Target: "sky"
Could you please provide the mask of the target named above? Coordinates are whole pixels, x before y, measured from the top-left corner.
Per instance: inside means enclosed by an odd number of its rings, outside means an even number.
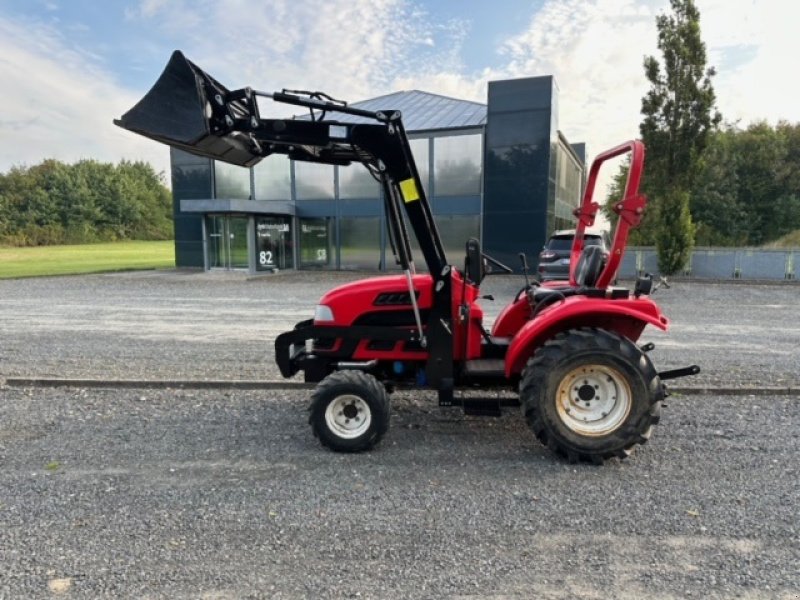
[[[641,64],[645,55],[657,54],[655,17],[669,7],[666,0],[107,0],[0,0],[0,173],[15,165],[33,165],[49,157],[70,162],[86,158],[110,161],[125,159],[150,161],[158,171],[169,172],[168,148],[115,127],[112,122],[137,102],[155,81],[175,48],[231,89],[248,86],[265,91],[287,88],[320,90],[352,102],[395,91],[416,89],[485,103],[487,81],[554,74],[560,90],[559,127],[571,142],[586,142],[589,157],[638,135],[641,98],[648,89]],[[800,122],[800,82],[793,63],[800,54],[800,3],[783,0],[696,0],[710,64],[718,70],[714,82],[722,117],[741,126],[761,120]],[[289,115],[284,106],[273,115]]]

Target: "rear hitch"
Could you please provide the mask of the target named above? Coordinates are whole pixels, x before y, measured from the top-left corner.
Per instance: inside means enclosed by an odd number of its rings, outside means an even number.
[[[700,367],[696,365],[691,366],[677,369],[661,372],[658,375],[661,380],[667,380],[679,378],[689,376],[695,375],[700,373]]]
[[[700,367],[697,365],[690,365],[692,366],[666,371],[658,373],[661,381],[695,375],[700,373]],[[665,399],[671,395],[666,385],[662,384]],[[664,408],[666,404],[661,403]]]

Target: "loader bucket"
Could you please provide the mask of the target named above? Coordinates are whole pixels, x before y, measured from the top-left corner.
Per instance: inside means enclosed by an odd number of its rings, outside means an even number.
[[[139,102],[119,119],[114,121],[116,125],[168,145],[182,149],[193,154],[242,166],[251,166],[263,158],[252,151],[253,147],[246,135],[240,132],[214,133],[211,120],[214,97],[218,94],[224,97],[229,91],[190,61],[179,51],[175,51],[157,82]],[[244,102],[229,103],[235,118],[250,118],[250,112]]]

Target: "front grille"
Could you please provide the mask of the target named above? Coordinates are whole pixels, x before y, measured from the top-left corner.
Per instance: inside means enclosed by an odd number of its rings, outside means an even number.
[[[329,337],[324,337],[322,338],[317,338],[313,340],[313,346],[314,350],[330,350],[334,347],[337,338]]]
[[[379,306],[411,305],[411,298],[409,292],[389,292],[379,294],[374,301],[372,305]],[[419,298],[419,291],[415,291],[415,296],[418,301]]]

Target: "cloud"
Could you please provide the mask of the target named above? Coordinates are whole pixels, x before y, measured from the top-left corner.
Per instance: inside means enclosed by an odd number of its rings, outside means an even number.
[[[781,119],[800,122],[800,104],[796,101],[800,93],[800,83],[794,73],[792,62],[800,53],[800,39],[796,25],[800,20],[800,4],[789,2],[775,2],[747,0],[697,0],[701,13],[701,26],[709,51],[711,63],[719,66],[715,84],[719,107],[726,120],[738,121],[745,126],[754,120],[765,119],[773,123]]]
[[[568,140],[587,142],[589,156],[638,134],[641,98],[648,88],[642,69],[643,56],[656,53],[655,15],[668,7],[667,0],[547,0],[486,58],[486,67],[466,72],[461,53],[471,36],[481,35],[481,24],[467,21],[468,11],[449,21],[436,22],[417,0],[321,0],[253,2],[249,0],[142,0],[125,11],[124,33],[136,36],[128,69],[150,72],[155,82],[153,63],[164,64],[175,46],[229,87],[251,86],[267,91],[284,88],[321,90],[352,102],[403,89],[417,89],[484,102],[489,80],[554,74],[560,89],[559,123]],[[114,127],[110,121],[130,108],[147,90],[131,90],[120,84],[100,51],[93,54],[69,41],[70,29],[0,16],[0,77],[6,91],[0,98],[0,170],[21,162],[34,163],[50,155],[66,160],[92,156],[110,161],[121,157],[150,159],[161,170],[169,165],[167,148]],[[800,20],[800,4],[780,3],[780,10],[769,10],[765,3],[752,0],[698,0],[710,62],[719,67],[715,85],[723,115],[747,123],[759,117],[800,120],[797,83],[787,64],[790,57],[800,55],[800,36],[795,35],[792,25]],[[272,105],[269,115],[287,114],[287,107]]]
[[[570,140],[587,140],[590,155],[622,139],[637,136],[642,96],[650,86],[643,75],[642,58],[651,54],[661,58],[656,46],[655,16],[669,8],[666,0],[548,0],[534,16],[526,29],[503,44],[501,51],[510,59],[500,72],[513,77],[550,73],[555,75],[560,87],[560,123]],[[800,121],[800,107],[795,100],[800,92],[800,84],[791,71],[788,58],[800,55],[800,36],[796,36],[795,25],[800,19],[800,4],[745,0],[696,0],[701,16],[701,32],[707,47],[709,64],[717,67],[717,75],[713,80],[720,109],[726,119],[746,124],[759,119]]]
[[[640,100],[647,86],[642,67],[643,56],[655,52],[654,6],[631,0],[602,0],[590,2],[580,0],[548,1],[535,15],[526,30],[508,40],[501,49],[510,61],[503,70],[508,77],[554,74],[559,87],[559,124],[571,142],[585,141],[590,156],[625,140],[637,136],[640,117]]]
[[[437,28],[427,24],[418,8],[402,0],[374,0],[370,2],[353,2],[349,0],[310,0],[299,3],[283,0],[262,3],[237,0],[222,2],[209,0],[160,2],[146,0],[135,13],[136,17],[151,24],[164,34],[182,39],[185,54],[231,88],[249,85],[268,91],[278,88],[322,90],[334,96],[357,100],[388,92],[394,74],[404,71],[412,55],[418,52],[436,54]]]
[[[426,75],[439,71],[453,74],[462,72],[461,48],[470,32],[470,23],[461,17],[435,23],[421,5],[409,0],[373,0],[365,3],[348,0],[273,0],[267,4],[240,0],[173,0],[169,2],[143,0],[137,9],[128,13],[134,18],[157,29],[162,35],[182,40],[182,49],[187,56],[229,87],[251,86],[266,91],[284,88],[318,90],[349,101],[358,101],[399,90],[398,84],[418,79],[424,83]],[[286,114],[285,107],[274,107],[272,114]]]
[[[168,170],[168,151],[162,146],[127,133],[112,124],[112,119],[118,117],[138,100],[136,95],[118,85],[112,76],[100,68],[91,56],[71,46],[55,28],[40,23],[0,17],[0,78],[5,90],[0,97],[0,113],[4,118],[0,123],[0,172],[13,165],[37,163],[46,158],[73,161],[85,158],[113,161],[123,158],[147,160],[159,170]]]
[[[459,55],[456,45],[462,43],[468,29],[463,21],[455,20],[432,26],[422,8],[405,0],[379,0],[357,3],[346,0],[310,0],[300,3],[286,0],[258,3],[241,0],[214,1],[208,0],[144,0],[124,11],[126,33],[142,31],[131,54],[151,68],[152,57],[161,54],[165,63],[174,44],[230,88],[248,85],[267,91],[283,88],[321,90],[353,102],[392,91],[396,76],[411,72],[411,64],[440,64],[457,71]],[[70,30],[42,20],[9,18],[0,14],[0,77],[11,94],[0,96],[0,110],[5,117],[1,125],[0,171],[19,163],[35,163],[49,156],[69,161],[87,157],[102,159],[141,158],[153,162],[159,170],[168,168],[168,149],[115,127],[110,121],[130,108],[148,89],[130,90],[121,85],[102,56],[70,41]],[[287,114],[287,106],[273,106],[269,114]],[[131,71],[136,69],[137,61],[131,60]]]

